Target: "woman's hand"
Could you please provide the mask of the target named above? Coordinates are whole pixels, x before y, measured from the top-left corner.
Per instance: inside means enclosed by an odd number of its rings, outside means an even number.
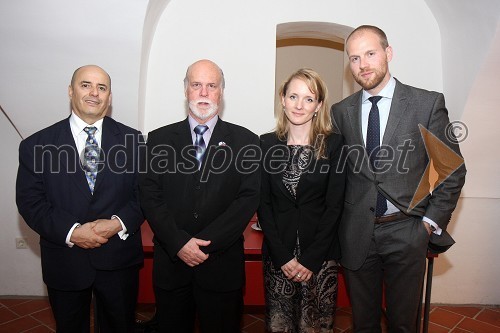
[[[297,261],[297,266],[296,264],[295,269],[292,273],[293,277],[293,281],[298,282],[305,282],[309,281],[313,274],[310,270],[305,267],[298,262]]]
[[[313,274],[312,271],[311,271],[302,265],[294,258],[284,265],[281,268],[287,278],[292,280],[295,282],[305,282],[309,281]]]
[[[298,264],[297,260],[294,258],[287,263],[282,266],[281,268],[286,278],[291,279],[294,277],[295,268]]]

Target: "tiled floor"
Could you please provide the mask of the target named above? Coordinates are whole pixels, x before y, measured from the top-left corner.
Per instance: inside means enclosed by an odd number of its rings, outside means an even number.
[[[431,307],[429,333],[444,333],[448,332],[459,333],[471,332],[478,333],[500,333],[500,306],[450,306],[440,305]],[[22,332],[37,333],[48,333],[55,332],[55,324],[47,298],[19,298],[0,296],[0,333],[18,333]],[[254,314],[246,313],[243,320],[243,333],[265,333],[263,314]],[[334,333],[351,332],[351,315],[350,308],[338,308],[336,316]],[[146,321],[154,314],[154,306],[150,304],[140,304],[137,309],[137,319]]]

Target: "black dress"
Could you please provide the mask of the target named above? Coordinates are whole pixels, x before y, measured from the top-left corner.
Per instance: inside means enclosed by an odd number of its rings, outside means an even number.
[[[287,279],[280,267],[275,268],[269,255],[263,255],[263,261],[266,308],[266,321],[267,329],[271,332],[287,332],[292,333],[333,332],[333,322],[335,311],[337,295],[337,278],[338,266],[335,260],[324,261],[318,274],[314,274],[308,282],[297,282]],[[301,176],[313,155],[309,146],[289,145],[290,151],[290,159],[284,172],[282,181],[293,197],[296,198],[296,190]],[[298,234],[294,254],[300,262],[300,242]]]

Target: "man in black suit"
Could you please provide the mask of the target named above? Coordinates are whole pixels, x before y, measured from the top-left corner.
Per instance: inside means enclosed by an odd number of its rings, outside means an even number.
[[[36,133],[21,142],[19,150],[19,167],[16,186],[16,199],[19,211],[28,225],[40,235],[42,270],[57,328],[58,333],[82,333],[90,331],[90,306],[93,293],[96,297],[99,332],[133,332],[135,321],[135,309],[138,287],[138,273],[143,261],[140,227],[144,220],[138,201],[138,170],[140,133],[105,116],[112,101],[110,76],[98,66],[89,65],[78,68],[74,73],[68,89],[72,111],[70,117]]]
[[[258,206],[260,183],[258,137],[247,129],[224,121],[218,117],[219,107],[224,92],[224,77],[220,67],[208,60],[200,60],[189,66],[184,82],[190,112],[187,119],[152,131],[148,136],[148,170],[146,174],[141,174],[140,187],[141,206],[154,233],[154,254],[153,279],[160,332],[192,333],[197,313],[202,333],[239,333],[243,302],[242,289],[245,279],[243,238],[242,233]]]
[[[344,137],[347,150],[347,178],[344,209],[339,231],[343,265],[353,310],[354,332],[380,332],[381,309],[383,285],[385,290],[389,332],[415,332],[428,246],[435,250],[443,251],[455,243],[446,230],[464,184],[466,171],[456,139],[449,129],[450,124],[443,94],[416,88],[401,83],[390,74],[388,64],[394,55],[385,34],[381,29],[373,26],[361,26],[354,30],[346,40],[346,49],[352,74],[363,89],[332,106],[332,114],[337,128]],[[429,194],[428,166],[431,158],[439,174],[439,183]],[[438,145],[443,148],[440,154],[428,155]],[[432,133],[433,142],[424,142],[428,132]]]

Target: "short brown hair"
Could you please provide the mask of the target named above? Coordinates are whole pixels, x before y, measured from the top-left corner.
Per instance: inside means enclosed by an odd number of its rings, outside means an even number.
[[[375,26],[369,25],[361,25],[351,32],[349,36],[347,38],[345,42],[346,46],[351,37],[359,32],[366,31],[370,31],[378,35],[382,48],[385,49],[389,46],[389,43],[386,35],[384,31],[379,28]]]

